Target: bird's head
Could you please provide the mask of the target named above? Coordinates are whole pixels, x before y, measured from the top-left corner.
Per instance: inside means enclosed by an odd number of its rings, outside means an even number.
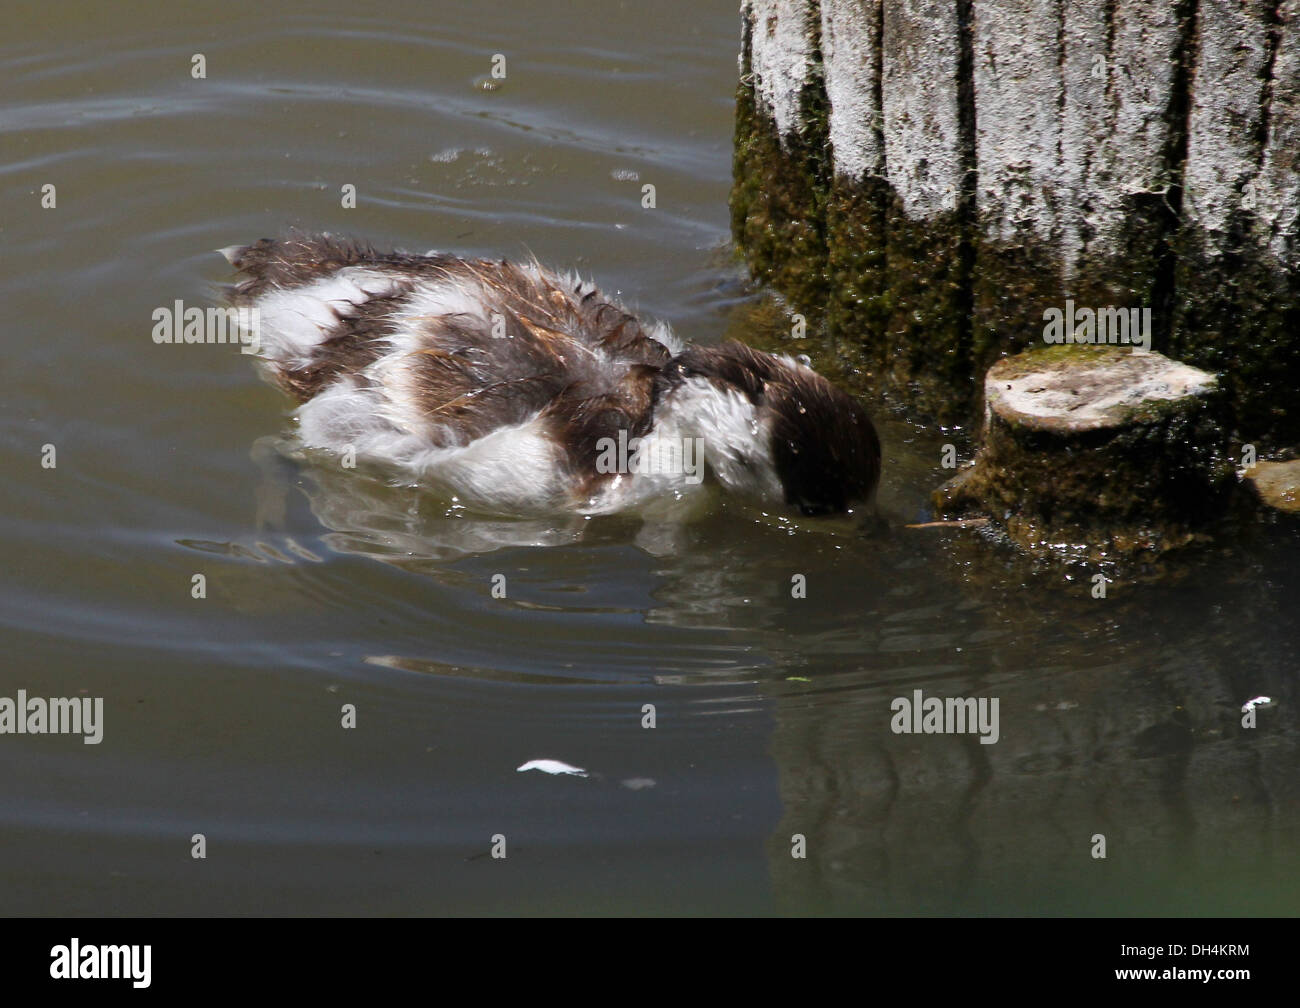
[[[669,361],[658,379],[658,401],[674,412],[680,427],[704,438],[705,463],[730,490],[766,498],[778,497],[807,516],[842,513],[869,501],[878,485],[881,463],[880,441],[869,417],[856,400],[801,361],[756,350],[733,340],[716,347],[693,347]]]

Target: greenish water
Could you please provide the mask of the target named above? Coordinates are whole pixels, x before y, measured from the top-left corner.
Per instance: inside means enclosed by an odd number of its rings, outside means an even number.
[[[1300,542],[1293,528],[1264,526],[1190,555],[1164,578],[1094,597],[1083,573],[1030,568],[970,531],[908,529],[942,479],[941,445],[966,438],[884,417],[883,527],[791,522],[717,498],[689,525],[657,526],[629,518],[546,522],[475,521],[373,471],[348,472],[279,450],[289,406],[233,347],[154,345],[151,314],[160,305],[209,304],[229,271],[212,249],[298,226],[354,233],[384,244],[538,258],[578,269],[691,340],[757,335],[771,317],[730,257],[726,206],[739,23],[733,4],[388,4],[380,11],[332,2],[273,6],[225,2],[176,8],[132,3],[15,12],[5,31],[0,275],[7,384],[0,413],[0,669],[0,696],[103,697],[103,738],[0,734],[0,912],[11,914],[866,913],[1296,913],[1300,794],[1296,675]],[[891,732],[891,702],[920,688],[926,696],[999,698],[999,739]],[[589,779],[515,770],[540,757],[588,768]],[[1242,702],[1270,695],[1254,729],[1240,727]],[[494,54],[506,56],[506,80],[490,78]],[[356,209],[341,207],[342,186],[356,185]],[[1106,835],[1107,858],[1091,857],[1094,834]]]

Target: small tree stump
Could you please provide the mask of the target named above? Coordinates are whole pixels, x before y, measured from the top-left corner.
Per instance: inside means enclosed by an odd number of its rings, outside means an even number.
[[[1068,551],[1093,560],[1117,559],[1147,551],[1161,551],[1188,543],[1224,512],[1236,482],[1224,422],[1225,400],[1215,376],[1155,353],[1134,353],[1128,348],[1066,345],[1032,350],[997,362],[986,375],[984,443],[973,465],[934,493],[937,508],[947,516],[983,512],[1004,528],[1012,540],[1034,552]]]

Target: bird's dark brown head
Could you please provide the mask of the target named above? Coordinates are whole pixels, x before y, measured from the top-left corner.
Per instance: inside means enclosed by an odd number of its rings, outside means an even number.
[[[719,347],[692,347],[666,364],[659,380],[661,393],[694,378],[702,378],[719,387],[733,390],[752,404],[760,435],[766,433],[768,451],[787,503],[807,515],[839,514],[870,500],[880,479],[881,447],[873,423],[856,400],[809,367],[791,359],[762,352],[732,340]]]

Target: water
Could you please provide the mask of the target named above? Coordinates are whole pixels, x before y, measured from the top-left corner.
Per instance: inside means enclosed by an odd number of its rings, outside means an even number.
[[[225,2],[161,11],[151,3],[87,4],[53,18],[20,11],[7,22],[1,273],[5,336],[0,535],[0,696],[104,697],[104,739],[0,734],[0,911],[8,914],[865,913],[1294,913],[1297,908],[1297,533],[1283,526],[1242,530],[1145,583],[1117,583],[1095,600],[1085,572],[1031,568],[969,531],[919,530],[944,444],[963,436],[884,417],[883,527],[790,521],[715,498],[685,527],[621,518],[541,522],[477,521],[371,470],[350,471],[285,450],[287,404],[233,347],[154,345],[151,312],[176,301],[206,306],[230,274],[211,249],[300,226],[354,233],[385,244],[517,256],[578,268],[691,340],[760,336],[774,312],[745,282],[729,251],[726,205],[739,22],[732,3],[387,4],[381,14],[334,2],[279,6]],[[890,732],[891,701],[918,688],[927,696],[1000,698],[1000,740]],[[515,770],[532,758],[555,758],[592,771],[590,779]],[[1260,693],[1274,698],[1253,730],[1240,727],[1240,704]],[[193,54],[206,57],[206,80],[191,77]],[[506,80],[490,77],[496,53],[506,56]],[[45,184],[56,185],[56,208],[40,207]],[[357,186],[356,209],[340,206],[346,184]]]

